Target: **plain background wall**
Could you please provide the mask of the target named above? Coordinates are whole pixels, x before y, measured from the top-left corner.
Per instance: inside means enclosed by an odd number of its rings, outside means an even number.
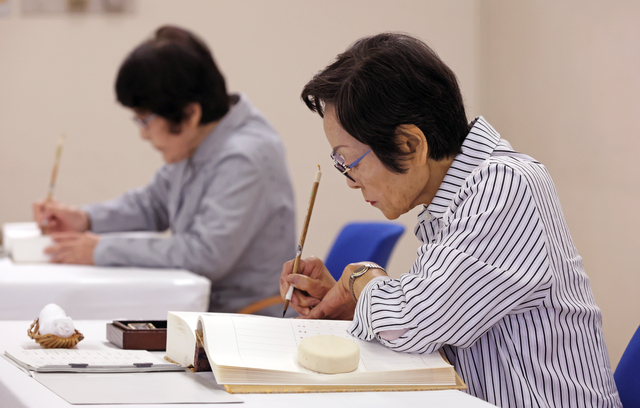
[[[640,323],[640,266],[637,260],[640,224],[638,205],[640,197],[640,132],[638,122],[640,115],[640,1],[623,1],[545,0],[541,1],[509,1],[489,2],[481,12],[481,24],[483,28],[480,94],[482,113],[515,149],[527,153],[545,164],[554,180],[572,236],[590,278],[596,302],[603,312],[603,323],[612,366],[616,366],[628,342]]]
[[[22,16],[19,0],[11,0],[12,13],[0,18],[0,223],[30,220],[30,202],[46,195],[57,138],[63,133],[67,134],[55,195],[58,200],[79,205],[115,197],[127,189],[146,184],[161,163],[160,155],[140,139],[129,111],[116,104],[113,84],[118,67],[127,53],[164,23],[178,24],[194,31],[208,43],[232,91],[243,91],[266,115],[283,137],[296,195],[299,231],[303,220],[317,163],[324,171],[303,255],[325,256],[339,228],[349,220],[383,220],[379,211],[367,205],[358,191],[348,189],[343,176],[333,169],[320,118],[308,111],[298,97],[303,85],[358,37],[385,31],[403,31],[416,35],[431,45],[458,76],[470,118],[482,113],[515,148],[541,160],[552,172],[573,237],[587,267],[597,302],[603,310],[606,338],[614,367],[639,321],[638,268],[632,257],[639,221],[634,210],[640,196],[637,183],[638,165],[631,156],[638,153],[637,131],[631,124],[638,115],[639,32],[633,22],[640,18],[639,6],[632,1],[600,2],[548,2],[457,0],[338,1],[282,0],[258,1],[136,0],[133,15],[74,15]],[[418,243],[413,234],[416,209],[398,220],[408,228],[395,250],[388,268],[393,277],[410,270]]]

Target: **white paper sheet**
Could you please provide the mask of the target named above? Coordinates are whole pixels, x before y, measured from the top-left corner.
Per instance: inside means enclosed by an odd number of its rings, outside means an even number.
[[[228,393],[211,378],[204,378],[189,371],[182,372],[79,374],[75,373],[34,373],[34,378],[46,387],[71,404],[91,404],[95,405],[114,404],[167,404],[190,403],[196,404],[203,403],[239,403],[243,401]]]
[[[29,349],[13,348],[5,350],[5,355],[14,362],[31,371],[46,372],[77,372],[81,373],[94,372],[139,372],[162,371],[177,371],[185,369],[169,362],[145,350],[126,350],[116,349],[94,350],[62,349]]]

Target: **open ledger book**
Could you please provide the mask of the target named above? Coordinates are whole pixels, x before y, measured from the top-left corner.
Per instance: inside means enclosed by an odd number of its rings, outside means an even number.
[[[368,342],[357,339],[347,333],[348,321],[286,319],[249,315],[207,313],[169,312],[168,321],[166,354],[168,359],[184,366],[192,366],[198,352],[196,330],[202,330],[202,346],[217,382],[231,392],[282,392],[392,390],[444,389],[462,389],[466,388],[451,366],[439,353],[425,354],[400,353],[388,349],[376,341]],[[360,365],[355,371],[343,374],[321,374],[302,367],[298,362],[298,345],[305,337],[322,334],[339,336],[355,342],[360,347]]]

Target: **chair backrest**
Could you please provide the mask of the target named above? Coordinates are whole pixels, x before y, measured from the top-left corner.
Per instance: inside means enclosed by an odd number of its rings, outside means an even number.
[[[345,225],[336,238],[325,260],[325,265],[337,281],[340,277],[345,267],[350,263],[366,261],[374,262],[385,268],[394,246],[405,229],[403,225],[391,222],[353,222]]]
[[[614,374],[614,378],[623,407],[640,407],[640,326],[636,331],[626,348],[623,354]]]

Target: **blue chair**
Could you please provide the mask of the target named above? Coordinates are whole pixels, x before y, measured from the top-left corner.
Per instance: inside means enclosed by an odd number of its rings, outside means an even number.
[[[623,407],[627,408],[636,407],[640,407],[640,326],[636,331],[626,348],[623,354],[614,374],[614,378]]]
[[[340,277],[345,267],[351,263],[365,261],[374,262],[385,268],[395,244],[405,229],[403,225],[390,222],[354,222],[345,225],[336,238],[325,260],[325,265],[337,281]],[[282,298],[278,295],[252,303],[237,312],[244,314],[266,314],[275,316],[280,315],[280,308],[274,312],[273,306],[283,304]]]
[[[324,262],[327,268],[337,281],[340,277],[345,267],[350,263],[366,261],[375,262],[384,268],[400,236],[404,233],[405,227],[401,224],[390,222],[353,222],[345,225],[336,238]]]

